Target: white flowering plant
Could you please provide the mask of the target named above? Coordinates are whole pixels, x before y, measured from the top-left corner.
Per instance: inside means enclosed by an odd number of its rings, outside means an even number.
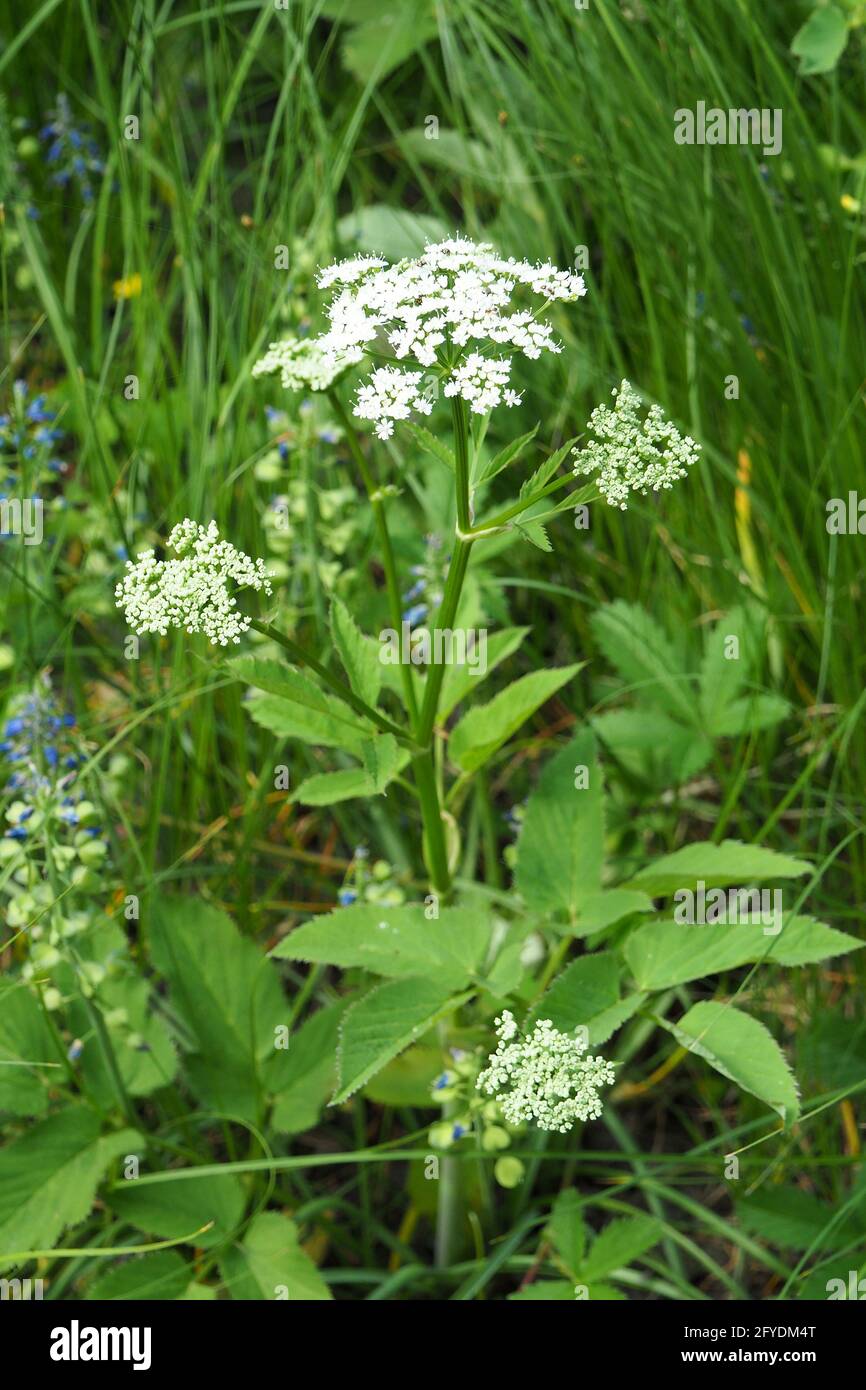
[[[149,548],[128,563],[115,597],[135,635],[154,641],[180,630],[229,654],[227,671],[244,685],[252,721],[279,740],[329,754],[335,765],[279,783],[299,806],[329,809],[349,800],[369,804],[373,833],[382,802],[415,832],[417,850],[401,871],[360,845],[353,853],[334,910],[302,923],[276,942],[274,960],[344,970],[361,988],[310,1018],[298,1043],[318,1069],[301,1115],[399,1087],[442,1109],[428,1136],[443,1165],[437,1190],[436,1255],[440,1266],[453,1261],[467,1237],[460,1157],[475,1154],[503,1189],[521,1185],[526,1151],[549,1135],[572,1151],[586,1125],[617,1122],[605,1103],[642,1093],[625,1069],[636,1031],[657,1025],[675,1041],[678,1058],[694,1054],[792,1125],[799,1112],[799,1092],[782,1050],[763,1024],[724,1000],[706,998],[678,1009],[684,984],[767,959],[800,964],[854,948],[854,939],[792,911],[772,938],[745,927],[731,934],[687,935],[660,902],[701,880],[722,887],[794,880],[809,870],[804,862],[735,841],[693,843],[649,865],[624,864],[608,853],[605,780],[596,727],[586,721],[544,767],[527,802],[514,817],[520,832],[507,860],[514,882],[506,891],[490,826],[488,775],[535,713],[571,688],[582,663],[526,671],[485,701],[476,692],[520,647],[527,630],[505,627],[480,641],[452,643],[482,608],[477,580],[487,560],[517,540],[550,550],[545,522],[601,501],[617,515],[633,499],[662,498],[696,466],[700,447],[624,379],[576,436],[556,443],[530,470],[522,464],[537,432],[505,431],[510,412],[525,409],[524,363],[560,354],[586,287],[580,274],[502,256],[492,246],[454,237],[394,265],[377,255],[357,255],[322,270],[323,331],[272,343],[252,371],[286,391],[325,400],[369,514],[372,556],[381,579],[371,603],[332,591],[327,629],[299,618],[290,632],[275,621],[281,576],[222,537],[215,525],[183,520],[170,532],[164,557]],[[434,476],[440,514],[419,561],[404,494],[419,488],[406,459],[422,457]],[[270,1058],[263,1086],[286,1133],[302,1127],[280,1067]],[[180,931],[192,956],[197,930],[171,908],[159,933],[170,987],[179,967],[167,943]],[[209,1077],[203,1093],[225,1105],[240,1103],[229,1070]],[[629,640],[624,670],[660,679],[638,636]],[[493,483],[518,472],[521,484],[493,502]],[[390,625],[377,636],[358,619],[371,610]],[[494,453],[486,438],[493,421],[506,442]],[[474,881],[480,841],[489,881]],[[724,633],[710,634],[709,671]],[[209,918],[224,942],[231,924]],[[654,1226],[640,1248],[659,1239]]]

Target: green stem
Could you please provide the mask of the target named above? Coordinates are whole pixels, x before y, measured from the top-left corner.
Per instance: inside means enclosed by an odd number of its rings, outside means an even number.
[[[328,394],[332,407],[344,430],[349,448],[360,474],[372,508],[381,550],[381,559],[385,574],[392,628],[399,634],[401,630],[402,604],[394,554],[387,522],[384,500],[363,453],[357,433],[346,410],[335,391],[331,390]],[[400,666],[406,704],[413,726],[417,721],[417,705],[411,667],[401,661]]]
[[[325,684],[359,714],[372,722],[381,730],[392,734],[401,742],[412,746],[412,741],[406,730],[399,727],[365,702],[305,649],[269,624],[256,619],[250,619],[250,626],[277,643],[287,651],[295,662],[307,665],[318,674]]]
[[[430,748],[416,756],[412,765],[419,797],[425,836],[425,858],[430,875],[431,886],[437,895],[447,899],[451,889],[451,876],[448,865],[448,857],[432,751]]]
[[[451,558],[443,598],[436,619],[436,626],[441,632],[450,629],[455,620],[473,542],[457,538]],[[432,737],[441,689],[446,669],[444,663],[433,663],[426,679],[424,697],[416,732],[417,741],[423,746],[428,745]],[[433,643],[434,652],[437,644]]]

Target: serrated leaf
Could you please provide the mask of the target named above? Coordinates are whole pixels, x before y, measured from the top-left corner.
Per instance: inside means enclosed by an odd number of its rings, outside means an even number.
[[[600,889],[581,898],[577,915],[570,925],[571,934],[577,937],[592,935],[618,923],[633,914],[653,912],[653,902],[646,894],[625,889]]]
[[[520,499],[529,498],[542,489],[550,482],[576,442],[577,436],[569,440],[547,458],[521,486],[519,495]]]
[[[277,1132],[291,1134],[301,1133],[316,1124],[323,1108],[334,1088],[339,1025],[346,1003],[340,1002],[320,1009],[297,1030],[290,1035],[288,1049],[281,1053],[278,1065],[271,1069],[270,1080],[275,1092],[272,1122]]]
[[[584,663],[578,663],[566,667],[532,672],[512,683],[485,705],[475,707],[462,717],[451,733],[448,746],[450,759],[464,771],[471,772],[482,766],[540,706],[572,678]]]
[[[555,1027],[562,1032],[572,1034],[577,1027],[587,1025],[591,1018],[616,1004],[619,998],[620,964],[612,953],[600,952],[579,957],[573,961],[558,975],[542,998],[529,1013],[525,1026],[531,1028],[538,1019],[550,1019]]]
[[[366,742],[362,747],[362,757],[374,794],[382,793],[397,774],[408,763],[410,755],[406,749],[401,747],[393,735],[386,733]]]
[[[586,1243],[586,1229],[583,1217],[583,1203],[579,1194],[574,1188],[568,1188],[558,1194],[554,1202],[547,1228],[547,1233],[568,1273],[576,1278],[576,1272],[582,1261]]]
[[[491,931],[490,917],[474,908],[448,907],[440,909],[439,919],[428,920],[420,904],[386,908],[366,903],[355,903],[302,925],[285,938],[273,951],[273,957],[334,965],[344,968],[362,967],[387,977],[398,978],[422,974],[447,989],[463,988],[485,962]]]
[[[805,861],[786,856],[760,846],[748,845],[738,841],[726,840],[717,845],[711,842],[695,842],[659,859],[621,886],[642,891],[654,898],[671,895],[679,890],[694,889],[701,880],[706,888],[740,886],[781,878],[796,878],[811,871],[811,866]]]
[[[283,737],[292,737],[317,746],[339,747],[353,752],[360,749],[362,742],[376,735],[376,727],[359,716],[342,700],[321,690],[312,680],[289,666],[258,658],[240,657],[232,660],[229,665],[234,674],[255,688],[247,706],[252,718],[263,727]]]
[[[564,1280],[548,1280],[536,1281],[517,1291],[508,1295],[508,1301],[574,1301],[575,1297],[574,1285]]]
[[[602,1279],[618,1269],[626,1267],[657,1243],[662,1237],[663,1227],[656,1218],[648,1216],[618,1218],[610,1222],[596,1238],[580,1271],[581,1280],[586,1283]]]
[[[659,1020],[683,1047],[708,1061],[711,1066],[743,1089],[756,1096],[780,1115],[786,1128],[793,1124],[799,1115],[800,1107],[795,1081],[782,1051],[766,1027],[756,1019],[730,1006],[713,1001],[704,1001],[693,1006],[676,1024]]]
[[[532,912],[564,911],[573,922],[589,897],[600,893],[604,846],[604,798],[601,770],[597,762],[595,739],[590,731],[583,732],[545,764],[537,786],[529,798],[517,846],[515,885]],[[576,788],[576,770],[586,768],[588,785]]]
[[[214,1109],[253,1120],[256,1116],[256,1095],[263,1086],[267,1068],[275,1065],[275,1029],[285,1023],[287,1009],[275,968],[252,942],[242,937],[226,914],[206,902],[186,897],[156,901],[150,939],[153,962],[168,982],[172,1007],[191,1035],[192,1049],[186,1063],[193,1090]]]
[[[57,1047],[41,1006],[29,988],[18,981],[11,981],[0,986],[0,1111],[11,1115],[37,1117],[44,1114],[48,1105],[48,1088],[62,1073]]]
[[[207,1249],[221,1245],[235,1234],[243,1219],[246,1198],[240,1181],[233,1173],[219,1173],[217,1164],[212,1175],[195,1179],[141,1185],[134,1177],[112,1187],[107,1194],[108,1205],[122,1218],[148,1236],[163,1239],[176,1239],[200,1232],[195,1238],[195,1244]],[[202,1231],[209,1223],[213,1223],[211,1229]]]
[[[332,1295],[317,1267],[300,1245],[297,1228],[289,1218],[274,1212],[263,1212],[253,1218],[240,1244],[230,1248],[220,1258],[220,1273],[233,1300],[329,1301]]]
[[[172,1301],[181,1298],[190,1282],[192,1269],[175,1251],[167,1250],[147,1254],[113,1265],[89,1285],[84,1295],[86,1300],[129,1301],[149,1300]]]
[[[545,527],[541,522],[530,518],[512,522],[514,529],[535,547],[548,554],[552,551],[552,545]]]
[[[646,1003],[647,995],[643,993],[632,993],[589,1019],[587,1023],[588,1043],[591,1048],[603,1045],[626,1022]]]
[[[405,427],[413,439],[423,450],[443,463],[452,473],[456,473],[456,461],[452,450],[434,435],[430,430],[414,421],[406,421]]]
[[[649,701],[688,726],[697,723],[697,704],[693,682],[687,677],[666,633],[643,608],[620,599],[599,609],[592,615],[591,624],[595,637],[608,660],[641,698]]]
[[[713,753],[713,743],[705,734],[680,723],[658,710],[643,706],[638,709],[616,709],[592,718],[592,726],[606,748],[626,773],[651,787],[662,789],[680,785],[695,776],[709,763]]]
[[[338,1090],[330,1104],[341,1104],[411,1043],[416,1041],[440,1018],[470,998],[470,992],[451,998],[442,985],[430,980],[415,977],[389,981],[379,985],[347,1010],[341,1026],[338,1059]]]
[[[775,1246],[793,1250],[820,1249],[827,1241],[820,1238],[832,1221],[835,1209],[799,1188],[764,1186],[750,1196],[739,1199],[735,1204],[736,1215],[742,1228],[770,1242]]]
[[[100,1120],[89,1108],[71,1106],[43,1120],[0,1151],[0,1269],[8,1265],[3,1254],[33,1249],[49,1249],[66,1228],[84,1220],[91,1210],[98,1185],[111,1161],[127,1153],[141,1151],[145,1142],[135,1130],[127,1129],[102,1135]]]
[[[361,632],[343,601],[335,596],[331,600],[330,625],[335,644],[352,689],[365,703],[375,708],[381,683],[382,668],[379,645]]]
[[[450,714],[456,705],[473,693],[484,679],[503,661],[518,649],[530,629],[525,627],[503,629],[489,636],[486,645],[486,667],[484,671],[471,667],[466,663],[447,666],[439,701],[438,718],[443,722]]]
[[[486,466],[476,482],[477,487],[487,484],[510,464],[515,461],[534,438],[538,431],[540,425],[536,424],[531,430],[511,441],[496,453]]]
[[[864,947],[866,943],[808,917],[795,917],[786,922],[778,935],[765,934],[761,923],[744,924],[736,923],[690,924],[674,922],[656,922],[642,926],[630,935],[623,948],[623,954],[641,990],[663,989],[765,959],[770,963],[792,967],[817,962]]]

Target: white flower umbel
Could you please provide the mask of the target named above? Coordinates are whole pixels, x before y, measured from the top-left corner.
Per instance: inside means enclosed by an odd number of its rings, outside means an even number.
[[[488,1067],[478,1075],[477,1088],[499,1099],[504,1117],[512,1125],[532,1121],[539,1129],[565,1133],[578,1121],[597,1119],[602,1113],[601,1087],[613,1083],[615,1076],[613,1064],[598,1056],[584,1056],[587,1044],[578,1036],[570,1036],[557,1030],[550,1020],[539,1020],[528,1038],[521,1039],[513,1015],[506,1009],[495,1021],[498,1045],[488,1060]]]
[[[413,410],[429,415],[433,406],[422,390],[423,374],[419,372],[411,372],[391,367],[383,367],[373,370],[369,383],[360,387],[355,409],[357,415],[375,422],[375,433],[383,440],[393,435],[394,421],[408,419]]]
[[[159,561],[152,549],[141,552],[135,563],[128,561],[125,575],[114,590],[118,606],[124,611],[128,624],[135,632],[165,635],[173,627],[191,633],[204,633],[213,644],[224,646],[239,642],[241,634],[248,629],[251,620],[239,612],[231,587],[260,589],[270,596],[272,590],[268,572],[261,560],[254,560],[219,537],[215,522],[206,528],[188,519],[173,527],[166,545],[177,554],[177,559]]]
[[[700,455],[700,447],[690,436],[682,436],[657,405],[652,405],[642,418],[640,397],[628,381],[624,379],[619,388],[614,388],[615,407],[600,405],[592,412],[587,427],[596,436],[584,448],[572,450],[576,458],[573,471],[578,475],[594,474],[596,484],[608,503],[625,510],[629,492],[646,493],[670,488],[674,482],[684,477]]]
[[[549,264],[534,264],[500,256],[490,245],[459,238],[428,246],[420,256],[387,266],[378,258],[359,258],[324,269],[319,276],[320,288],[339,287],[327,310],[330,327],[319,341],[326,354],[345,354],[355,362],[373,348],[424,369],[432,369],[444,382],[444,394],[465,399],[473,410],[484,413],[501,403],[517,405],[521,395],[507,386],[511,355],[538,358],[543,351],[562,351],[549,326],[539,317],[551,301],[575,301],[587,292],[582,277]],[[360,388],[354,414],[377,422],[377,433],[386,438],[395,420],[406,418],[405,408],[425,410],[415,373],[404,373],[393,411],[396,368],[385,378],[378,371]]]
[[[357,359],[350,354],[326,351],[323,347],[320,339],[288,338],[271,344],[268,351],[253,367],[252,376],[257,377],[279,373],[282,386],[290,390],[306,390],[318,392],[327,390],[349,365]]]

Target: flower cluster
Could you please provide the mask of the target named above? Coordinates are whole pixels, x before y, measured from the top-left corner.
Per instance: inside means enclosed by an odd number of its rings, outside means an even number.
[[[360,417],[373,421],[375,434],[383,440],[392,436],[394,429],[394,421],[408,420],[413,412],[429,415],[432,410],[432,401],[422,373],[405,371],[391,367],[380,367],[373,371],[368,383],[359,388],[354,413]]]
[[[47,148],[47,160],[52,169],[51,180],[55,185],[63,187],[73,182],[77,184],[84,202],[90,204],[94,197],[92,176],[102,176],[106,168],[87,124],[77,125],[73,119],[68,98],[62,93],[58,95],[56,108],[48,113],[50,120],[39,133]]]
[[[256,362],[252,370],[252,376],[259,377],[279,373],[282,387],[291,390],[326,391],[351,363],[353,359],[345,353],[327,351],[319,339],[306,339],[294,337],[272,343],[267,353]]]
[[[48,407],[46,394],[31,395],[25,380],[16,380],[13,386],[9,411],[0,414],[0,467],[5,475],[0,481],[8,487],[21,473],[31,482],[54,481],[68,470],[68,465],[56,455],[56,445],[64,437],[64,431],[55,424],[57,413]]]
[[[36,683],[36,687],[12,703],[0,743],[0,759],[10,772],[4,790],[12,798],[5,810],[6,829],[0,844],[0,865],[7,926],[16,929],[38,923],[55,902],[55,884],[63,894],[63,912],[57,924],[70,934],[81,930],[90,920],[80,903],[74,908],[68,893],[75,889],[79,894],[95,882],[94,871],[104,860],[109,848],[99,822],[99,810],[76,783],[82,759],[74,715],[61,708],[45,675]],[[34,941],[46,933],[39,931],[33,933]],[[32,972],[33,962],[24,977]]]
[[[228,542],[220,540],[216,524],[212,523],[206,528],[186,519],[173,528],[167,543],[179,558],[160,562],[152,549],[140,553],[136,563],[128,561],[125,575],[115,589],[117,606],[124,610],[129,625],[137,632],[165,634],[173,627],[190,633],[203,632],[213,644],[223,646],[240,641],[240,636],[250,626],[250,619],[238,612],[236,599],[228,585],[272,592],[269,574],[261,560],[253,560]]]
[[[614,388],[615,405],[613,409],[605,405],[596,406],[588,422],[588,428],[595,436],[583,450],[575,449],[574,473],[578,475],[593,474],[599,490],[609,504],[626,510],[628,493],[635,491],[642,493],[670,488],[674,482],[686,476],[688,470],[697,460],[701,447],[690,437],[681,435],[657,405],[653,405],[642,419],[640,397],[628,381],[624,379],[619,388]]]
[[[570,1036],[557,1030],[550,1020],[538,1020],[530,1037],[519,1039],[516,1021],[507,1009],[495,1020],[498,1043],[486,1069],[478,1076],[477,1087],[490,1096],[498,1093],[505,1119],[514,1124],[531,1121],[541,1129],[566,1133],[575,1122],[598,1118],[603,1111],[599,1088],[615,1080],[614,1066],[602,1057],[584,1056],[587,1044],[580,1036]]]
[[[326,311],[330,323],[325,333],[307,347],[306,358],[321,352],[335,374],[377,349],[422,368],[421,372],[391,367],[377,368],[359,390],[354,410],[357,417],[373,421],[377,435],[384,440],[393,432],[394,422],[407,419],[412,412],[431,413],[430,391],[423,386],[423,368],[433,368],[444,383],[444,395],[463,398],[474,412],[486,413],[500,403],[518,405],[521,395],[508,386],[513,353],[536,359],[544,351],[562,351],[549,326],[538,317],[550,301],[574,301],[587,292],[582,277],[547,263],[538,264],[501,257],[491,245],[457,237],[427,247],[420,256],[390,265],[377,256],[356,256],[320,271],[318,287],[336,291]],[[298,349],[277,343],[256,370],[282,370],[284,383],[293,385]],[[533,309],[514,303],[516,295],[535,296],[541,302]],[[495,349],[491,355],[465,349],[476,344]]]

